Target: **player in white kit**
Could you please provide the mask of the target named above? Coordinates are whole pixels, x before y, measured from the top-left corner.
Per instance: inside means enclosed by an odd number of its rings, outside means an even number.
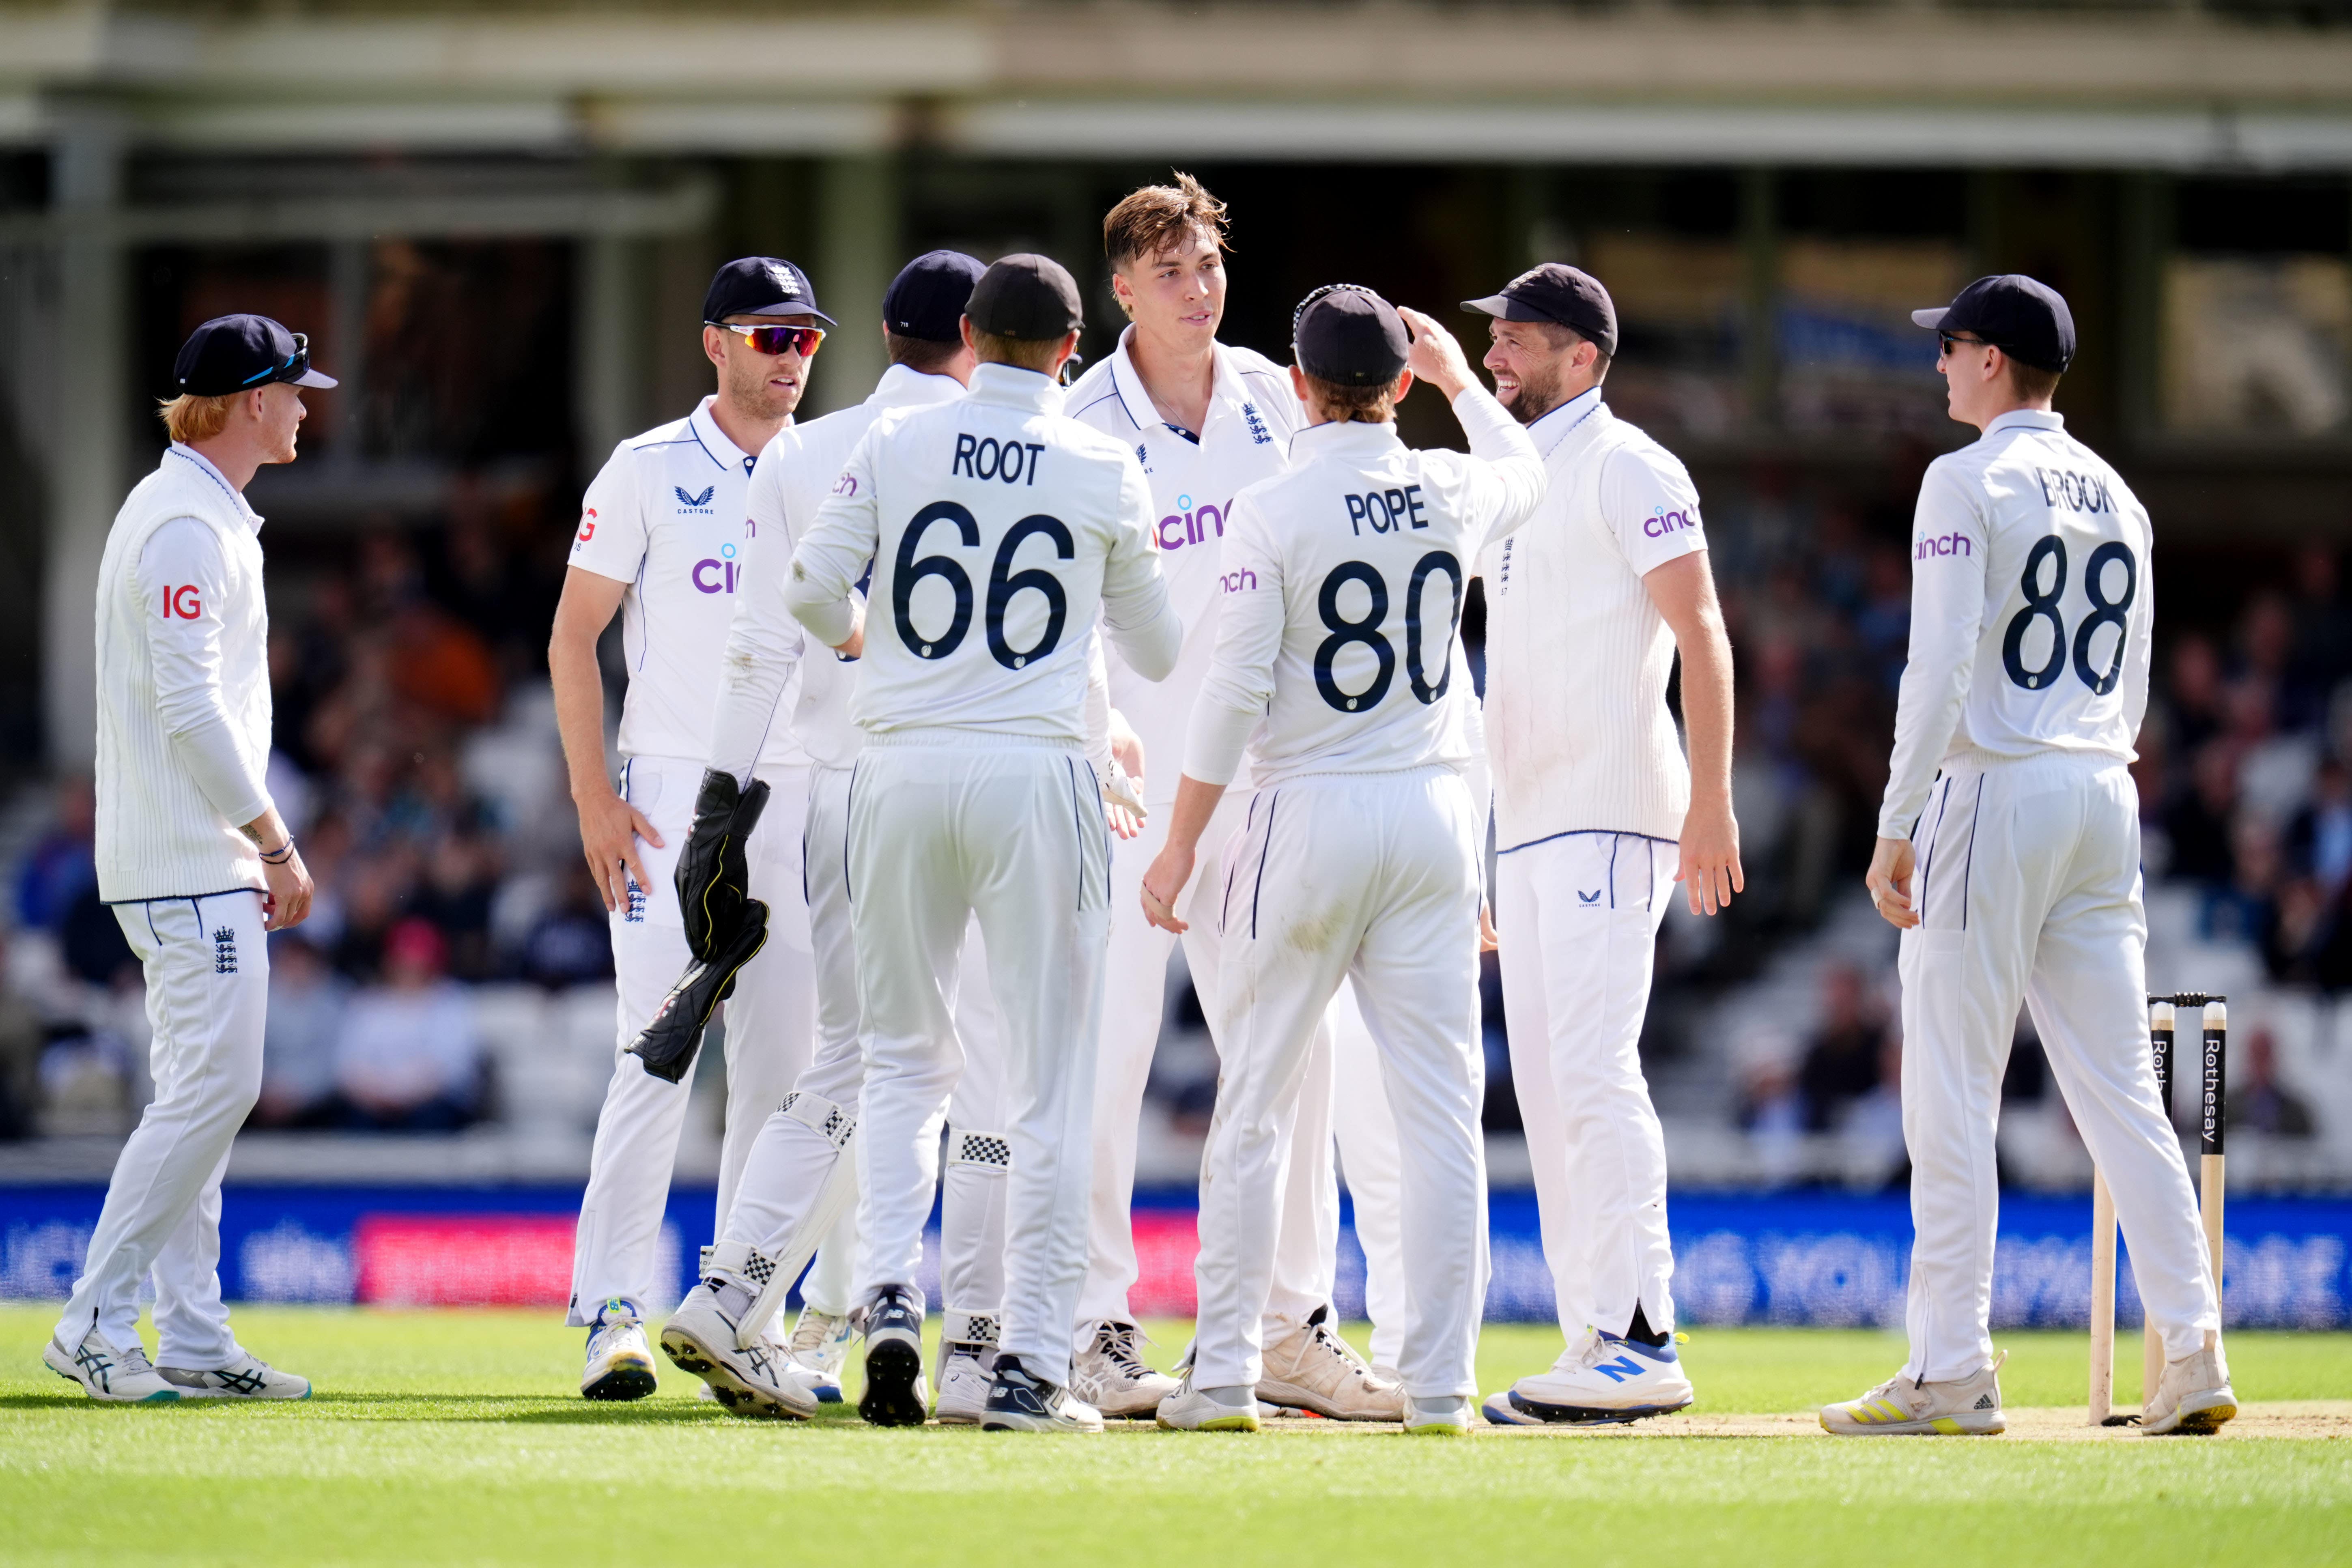
[[[2110,1188],[2150,1323],[2160,1332],[2168,1363],[2144,1406],[2143,1432],[2211,1432],[2237,1412],[2220,1340],[2218,1299],[2184,1159],[2155,1084],[2147,1026],[2137,795],[2128,771],[2147,703],[2154,603],[2149,517],[2117,474],[2066,430],[2051,397],[2075,349],[2074,325],[2063,297],[2032,278],[2003,274],[1976,280],[1945,308],[1915,311],[1914,321],[1938,331],[1951,418],[1981,430],[1979,440],[1929,465],[1915,516],[1912,634],[1868,889],[1882,915],[1902,931],[1903,1109],[1915,1235],[1907,1311],[1909,1355],[1898,1375],[1856,1399],[1823,1407],[1821,1423],[1834,1435],[2000,1433],[2005,1427],[1989,1320],[1998,1201],[1995,1148],[2000,1083],[2021,999],[2031,1012],[2069,1112]]]
[[[1486,735],[1494,767],[1497,857],[1495,911],[1515,1088],[1528,1132],[1543,1242],[1567,1347],[1552,1367],[1488,1398],[1486,1418],[1502,1425],[1609,1423],[1686,1406],[1694,1395],[1675,1348],[1664,1137],[1641,1068],[1638,1045],[1650,990],[1655,937],[1678,879],[1693,912],[1715,913],[1744,884],[1730,796],[1733,671],[1694,488],[1681,462],[1606,405],[1601,385],[1618,344],[1613,305],[1597,279],[1555,262],[1536,268],[1467,308],[1493,317],[1486,363],[1503,401],[1543,452],[1550,484],[1536,521],[1480,559],[1487,607]],[[1664,699],[1678,651],[1689,761]]]
[[[42,1360],[97,1400],[126,1403],[308,1398],[309,1380],[272,1368],[237,1345],[217,1279],[222,1180],[233,1141],[259,1094],[269,965],[266,933],[297,925],[309,914],[313,885],[266,784],[272,713],[259,519],[242,494],[260,466],[293,461],[304,409],[299,388],[337,384],[310,367],[306,340],[264,316],[233,315],[204,322],[181,347],[173,370],[179,394],[161,410],[173,439],[158,468],[127,497],[107,537],[96,601],[98,677],[96,869],[100,889],[143,967],[155,1094],[119,1154],[82,1269]],[[139,1291],[152,1273],[161,1366],[150,1362],[138,1331]]]
[[[1085,1264],[1089,1137],[1110,860],[1098,784],[1083,752],[1090,632],[1097,621],[1139,673],[1165,677],[1181,636],[1159,574],[1143,476],[1129,449],[1063,416],[1055,376],[1075,349],[1083,315],[1070,275],[1049,258],[1021,254],[994,263],[972,291],[964,327],[981,363],[965,400],[877,420],[794,556],[788,603],[823,644],[861,653],[853,710],[867,737],[851,784],[848,863],[867,1060],[860,1157],[867,1419],[886,1426],[922,1421],[920,1240],[933,1190],[936,1126],[961,1054],[942,987],[971,915],[979,915],[1003,1040],[1003,1123],[1011,1154],[1001,1349],[982,1426],[1016,1430],[1100,1430],[1100,1415],[1068,1394],[1070,1329]],[[871,613],[862,623],[851,587],[872,561]]]
[[[1202,1169],[1198,1327],[1187,1376],[1158,1410],[1161,1426],[1199,1430],[1255,1430],[1263,1316],[1272,1276],[1282,1176],[1281,1126],[1300,1089],[1311,1038],[1342,977],[1351,975],[1375,1044],[1407,1165],[1401,1212],[1407,1298],[1401,1358],[1409,1431],[1466,1432],[1487,1269],[1477,976],[1482,814],[1462,780],[1446,697],[1464,588],[1480,549],[1521,523],[1544,492],[1535,446],[1475,379],[1456,343],[1426,316],[1401,314],[1371,292],[1343,284],[1309,297],[1296,320],[1294,383],[1310,413],[1287,473],[1244,490],[1229,525],[1216,658],[1192,718],[1167,843],[1144,877],[1141,902],[1157,924],[1185,929],[1172,903],[1192,877],[1196,847],[1247,747],[1255,756],[1247,822],[1217,869],[1212,918],[1222,922],[1219,1096]],[[1394,430],[1392,405],[1412,384],[1407,363],[1451,400],[1475,455],[1406,449]]]
[[[1139,743],[1149,816],[1137,848],[1114,857],[1086,1284],[1079,1298],[1072,1391],[1108,1415],[1150,1417],[1176,1382],[1145,1363],[1128,1296],[1139,1275],[1130,1218],[1140,1109],[1162,1021],[1172,934],[1142,919],[1137,900],[1143,870],[1165,841],[1168,811],[1175,797],[1185,729],[1215,647],[1221,552],[1234,497],[1249,484],[1282,472],[1304,416],[1285,370],[1260,354],[1217,342],[1227,289],[1223,247],[1224,205],[1185,174],[1172,185],[1142,186],[1106,215],[1103,242],[1115,295],[1130,320],[1115,350],[1072,387],[1068,413],[1133,448],[1150,485],[1162,572],[1185,629],[1183,651],[1166,682],[1147,681],[1113,655],[1108,668],[1112,704]],[[1399,1399],[1393,1384],[1376,1376],[1327,1321],[1339,1220],[1332,1164],[1333,1039],[1319,1031],[1286,1148],[1300,1151],[1289,1184],[1266,1328],[1269,1370],[1263,1398],[1341,1418],[1395,1419]],[[1196,992],[1213,1020],[1218,963],[1215,921],[1195,919],[1183,942]],[[1350,1174],[1393,1162],[1381,1156],[1385,1106],[1374,1106],[1345,1125]],[[1207,828],[1201,858],[1213,868],[1244,815],[1235,797]],[[1383,1215],[1359,1203],[1360,1226],[1384,1277],[1395,1271],[1380,1243]],[[1178,899],[1189,908],[1212,896],[1213,878],[1202,875]],[[1332,1010],[1353,1024],[1351,996]]]
[[[589,1398],[635,1399],[656,1384],[644,1319],[667,1306],[672,1282],[657,1277],[662,1217],[691,1085],[657,1078],[625,1049],[654,1015],[690,958],[672,872],[693,817],[720,684],[720,667],[746,536],[746,493],[760,452],[792,416],[825,325],[805,276],[789,261],[745,257],[719,268],[704,300],[703,350],[716,368],[719,389],[688,416],[623,442],[587,489],[550,647],[551,677],[586,859],[609,910],[618,989],[616,1062],[600,1115],[576,1237],[569,1324],[590,1331],[581,1392]],[[798,857],[808,760],[787,726],[774,728],[756,759],[776,798],[749,847],[752,889],[772,910],[767,943],[740,973],[728,1009],[728,1107],[716,1212],[723,1223],[751,1139],[810,1059],[814,983]],[[603,686],[595,644],[617,609],[629,680],[618,735],[624,763],[617,786],[605,776]]]

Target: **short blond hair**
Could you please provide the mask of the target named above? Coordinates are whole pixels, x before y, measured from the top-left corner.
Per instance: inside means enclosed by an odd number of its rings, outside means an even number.
[[[1005,363],[1051,375],[1055,370],[1055,358],[1064,340],[1063,335],[1048,339],[1022,339],[987,332],[974,327],[971,335],[975,357],[982,363]]]
[[[161,402],[158,412],[173,442],[186,445],[211,439],[224,429],[240,393],[210,396],[183,395]]]
[[[1308,406],[1333,423],[1360,422],[1377,424],[1390,423],[1394,416],[1396,383],[1393,379],[1371,385],[1341,384],[1304,372]]]

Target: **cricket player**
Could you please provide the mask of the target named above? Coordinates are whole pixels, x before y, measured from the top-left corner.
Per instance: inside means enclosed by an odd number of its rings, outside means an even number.
[[[1549,487],[1534,521],[1480,558],[1487,605],[1486,731],[1494,775],[1497,856],[1495,918],[1515,1083],[1532,1159],[1542,1237],[1567,1347],[1553,1366],[1485,1401],[1486,1418],[1498,1424],[1620,1422],[1685,1406],[1694,1396],[1675,1349],[1664,1141],[1637,1053],[1658,930],[1677,880],[1695,912],[1715,913],[1745,884],[1730,795],[1732,666],[1693,484],[1679,460],[1607,407],[1601,384],[1618,345],[1613,305],[1601,282],[1573,267],[1545,263],[1465,309],[1492,317],[1486,364],[1499,397],[1543,453]],[[1679,652],[1688,762],[1664,694]]]
[[[851,784],[848,876],[866,1036],[866,1074],[860,1154],[866,1384],[860,1412],[877,1425],[921,1422],[922,1295],[916,1281],[938,1151],[932,1131],[956,1075],[960,1048],[941,984],[972,913],[984,931],[1004,1054],[1003,1120],[1010,1153],[1002,1345],[982,1424],[984,1429],[1100,1431],[1100,1415],[1069,1394],[1070,1329],[1084,1268],[1089,1143],[1110,857],[1098,784],[1085,755],[1087,669],[1097,617],[1132,668],[1164,679],[1179,653],[1181,629],[1160,577],[1143,475],[1129,448],[1062,416],[1057,375],[1076,348],[1083,316],[1075,281],[1049,258],[1015,254],[991,266],[972,290],[963,328],[980,363],[966,399],[882,417],[864,438],[793,561],[787,603],[823,644],[861,656],[853,710],[867,737]],[[850,592],[872,561],[869,616]]]
[[[1311,423],[1295,440],[1291,470],[1243,491],[1229,522],[1215,659],[1192,717],[1167,842],[1143,878],[1141,904],[1154,922],[1180,932],[1189,922],[1173,906],[1246,745],[1255,759],[1246,823],[1218,871],[1213,918],[1223,924],[1218,1101],[1202,1166],[1198,1329],[1186,1378],[1158,1409],[1160,1425],[1183,1430],[1254,1430],[1283,1173],[1280,1127],[1300,1089],[1311,1039],[1344,974],[1354,978],[1409,1165],[1401,1197],[1407,1309],[1400,1361],[1408,1431],[1467,1432],[1476,1338],[1487,1278],[1477,979],[1483,817],[1448,750],[1453,649],[1469,571],[1488,540],[1519,526],[1542,495],[1546,477],[1532,441],[1475,382],[1458,345],[1429,317],[1396,310],[1372,292],[1342,284],[1312,294],[1296,319],[1293,380]],[[1418,373],[1451,401],[1475,456],[1403,447],[1392,412]]]
[[[1250,484],[1283,472],[1304,416],[1284,369],[1257,353],[1217,342],[1228,286],[1224,259],[1225,207],[1188,174],[1171,184],[1137,188],[1106,215],[1103,241],[1115,296],[1130,321],[1114,351],[1076,383],[1066,404],[1072,416],[1133,448],[1152,490],[1155,542],[1185,639],[1175,671],[1162,683],[1143,678],[1112,654],[1108,673],[1112,705],[1139,749],[1148,816],[1138,852],[1114,857],[1101,1060],[1097,1080],[1088,1269],[1078,1309],[1072,1389],[1108,1415],[1150,1417],[1176,1382],[1145,1363],[1128,1294],[1139,1277],[1130,1215],[1140,1110],[1162,1019],[1172,934],[1139,917],[1141,872],[1164,844],[1187,726],[1216,643],[1223,552],[1234,496]],[[1376,1375],[1328,1321],[1339,1215],[1332,1163],[1333,1052],[1329,1029],[1318,1032],[1296,1118],[1283,1134],[1290,1174],[1266,1328],[1266,1401],[1338,1418],[1395,1420],[1402,1410],[1394,1381]],[[1185,944],[1192,983],[1213,1024],[1218,972],[1216,921],[1202,918],[1216,879],[1205,874],[1178,897],[1192,912]],[[1350,1172],[1387,1168],[1372,1115],[1343,1127]],[[1381,1212],[1359,1201],[1359,1217],[1381,1289],[1393,1271]],[[1234,798],[1206,830],[1201,859],[1213,868],[1242,822],[1244,803]],[[1343,995],[1334,1016],[1354,1005]]]
[[[590,1331],[581,1392],[591,1399],[635,1399],[654,1393],[656,1378],[643,1321],[674,1287],[657,1278],[659,1232],[691,1082],[667,1082],[625,1051],[687,967],[689,952],[672,873],[694,812],[721,682],[721,662],[747,536],[746,495],[760,453],[792,417],[826,326],[805,275],[788,260],[751,256],[721,266],[705,296],[701,342],[719,385],[689,416],[621,443],[586,492],[549,651],[557,712],[586,860],[609,910],[619,996],[615,1065],[599,1120],[576,1239],[569,1324]],[[790,726],[778,725],[759,742],[755,767],[775,795],[768,821],[749,844],[752,892],[772,910],[767,943],[740,973],[728,1008],[728,1109],[717,1204],[722,1224],[752,1137],[811,1060],[814,967],[798,860],[809,760]],[[618,734],[623,763],[617,788],[605,775],[603,686],[595,645],[618,609],[629,679]]]
[[[100,891],[142,964],[155,1094],[119,1156],[80,1275],[42,1360],[99,1401],[161,1403],[187,1398],[301,1399],[311,1392],[306,1378],[278,1371],[240,1347],[231,1329],[217,1275],[222,1179],[234,1137],[259,1094],[269,963],[265,933],[300,924],[310,908],[313,883],[266,787],[272,714],[259,518],[243,494],[260,466],[292,462],[305,410],[299,389],[337,384],[310,366],[307,340],[264,316],[234,314],[203,323],[179,350],[173,371],[178,394],[161,410],[172,441],[157,469],[131,490],[109,532],[97,594],[98,692],[96,865]],[[150,1362],[137,1330],[140,1288],[152,1271],[161,1365]]]
[[[2142,1431],[2210,1433],[2237,1412],[2221,1343],[2218,1297],[2183,1156],[2158,1097],[2147,1037],[2137,797],[2128,770],[2147,702],[2154,602],[2149,517],[2114,469],[2066,431],[2052,396],[2077,346],[2065,300],[2035,279],[2006,274],[1978,279],[1947,307],[1914,311],[1913,321],[1937,332],[1950,416],[1982,436],[1928,466],[1915,517],[1912,632],[1868,889],[1881,915],[1902,931],[1903,1109],[1915,1233],[1907,1314],[1910,1353],[1898,1375],[1856,1399],[1822,1408],[1822,1426],[1837,1435],[2000,1433],[2005,1426],[1989,1321],[1998,1198],[1994,1143],[2000,1083],[2021,998],[2030,1009],[2068,1110],[2111,1190],[2149,1321],[2161,1334],[2168,1362],[2143,1410]]]

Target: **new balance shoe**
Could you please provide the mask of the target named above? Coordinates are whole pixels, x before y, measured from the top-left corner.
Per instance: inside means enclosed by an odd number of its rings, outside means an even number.
[[[1474,1423],[1469,1398],[1462,1395],[1445,1395],[1430,1398],[1410,1398],[1405,1402],[1404,1429],[1408,1434],[1433,1436],[1465,1436],[1473,1429]]]
[[[1297,1326],[1265,1351],[1255,1397],[1259,1402],[1281,1407],[1303,1409],[1328,1418],[1355,1421],[1399,1421],[1406,1419],[1405,1397],[1401,1383],[1384,1380],[1328,1325],[1328,1307],[1318,1307],[1305,1323]]]
[[[800,1312],[789,1342],[788,1352],[821,1403],[833,1404],[843,1402],[842,1378],[849,1351],[856,1336],[854,1319],[849,1315],[829,1315],[804,1305]]]
[[[186,1369],[166,1366],[157,1368],[160,1376],[179,1391],[182,1399],[216,1398],[238,1400],[304,1400],[311,1397],[312,1386],[308,1379],[275,1368],[241,1349],[229,1365],[222,1368]]]
[[[1092,1406],[1075,1397],[1067,1387],[1051,1383],[1028,1370],[1017,1357],[1000,1353],[980,1421],[982,1431],[1101,1433],[1105,1428],[1102,1415]]]
[[[2208,1331],[2201,1348],[2191,1355],[2167,1362],[2156,1394],[2146,1403],[2139,1430],[2147,1435],[2165,1435],[2177,1432],[2210,1436],[2237,1414],[2237,1404],[2221,1352],[2218,1332]]]
[[[106,1343],[94,1325],[77,1346],[70,1350],[54,1337],[44,1349],[43,1363],[59,1375],[80,1384],[89,1397],[108,1403],[173,1403],[182,1398],[181,1391],[164,1379],[152,1364],[142,1343],[134,1340],[130,1346],[119,1348]]]
[[[866,1422],[881,1426],[921,1425],[929,1414],[922,1371],[923,1313],[919,1296],[904,1285],[883,1286],[864,1315],[866,1387],[857,1408]]]
[[[746,1285],[720,1271],[696,1287],[665,1324],[660,1340],[662,1350],[677,1366],[703,1379],[721,1406],[740,1416],[803,1420],[815,1415],[819,1403],[814,1394],[802,1382],[789,1358],[772,1340],[763,1335],[746,1349],[737,1345],[738,1327],[755,1298]]]
[[[1179,1381],[1150,1367],[1140,1355],[1141,1331],[1133,1322],[1107,1319],[1097,1321],[1087,1344],[1074,1356],[1070,1385],[1074,1394],[1107,1417],[1145,1419],[1152,1417],[1164,1398],[1175,1390]]]
[[[607,1300],[589,1329],[581,1392],[589,1400],[633,1401],[654,1394],[658,1384],[649,1340],[634,1302],[622,1299]]]
[[[1549,1372],[1519,1379],[1510,1390],[1488,1396],[1482,1410],[1492,1424],[1525,1426],[1546,1425],[1593,1426],[1621,1424],[1682,1409],[1694,1403],[1694,1389],[1682,1368],[1673,1339],[1656,1347],[1591,1328],[1569,1346]]]
[[[2007,1357],[2004,1351],[1988,1365],[1967,1378],[1926,1382],[1899,1375],[1855,1399],[1826,1405],[1820,1412],[1821,1426],[1835,1436],[1996,1435],[2005,1430],[1997,1373]]]
[[[1238,1385],[1212,1391],[1195,1388],[1189,1367],[1183,1378],[1158,1406],[1155,1415],[1157,1426],[1167,1430],[1220,1432],[1255,1432],[1261,1429],[1256,1391]]]

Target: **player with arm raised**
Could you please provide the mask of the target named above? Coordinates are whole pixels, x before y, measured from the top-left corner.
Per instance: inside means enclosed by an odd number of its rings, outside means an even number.
[[[2142,1431],[2210,1433],[2236,1414],[2221,1343],[2218,1297],[2184,1159],[2157,1090],[2148,1043],[2137,795],[2128,770],[2147,703],[2154,602],[2149,516],[2118,475],[2067,431],[2051,398],[2076,348],[2074,322],[2063,297],[2032,278],[2003,274],[1977,279],[1947,307],[1913,312],[1916,323],[1937,331],[1950,417],[1982,432],[1978,441],[1929,465],[1915,518],[1912,634],[1868,889],[1881,915],[1902,931],[1903,1114],[1915,1231],[1907,1312],[1910,1353],[1898,1375],[1856,1399],[1823,1407],[1821,1424],[1837,1436],[2000,1433],[2005,1425],[1989,1321],[1998,1200],[1994,1146],[2003,1069],[2021,1000],[2030,1010],[2069,1112],[2110,1189],[2150,1323],[2161,1333],[2168,1363],[2145,1399]]]
[[[1447,748],[1460,731],[1446,700],[1464,587],[1479,550],[1525,520],[1543,493],[1544,471],[1531,441],[1474,379],[1457,344],[1426,316],[1401,314],[1370,291],[1340,285],[1311,296],[1296,319],[1294,382],[1309,412],[1288,472],[1244,491],[1230,526],[1216,657],[1192,719],[1167,843],[1144,876],[1141,903],[1156,924],[1185,929],[1173,903],[1193,875],[1197,847],[1247,748],[1255,758],[1246,824],[1216,875],[1223,934],[1218,1101],[1202,1167],[1198,1331],[1185,1381],[1159,1407],[1160,1424],[1182,1430],[1254,1430],[1285,1163],[1282,1135],[1315,1033],[1343,976],[1353,976],[1408,1161],[1401,1205],[1408,1310],[1400,1361],[1408,1430],[1458,1433],[1470,1428],[1475,1343],[1487,1276],[1477,981],[1481,814]],[[1412,383],[1407,363],[1450,398],[1475,455],[1406,449],[1396,436],[1391,409]]]

